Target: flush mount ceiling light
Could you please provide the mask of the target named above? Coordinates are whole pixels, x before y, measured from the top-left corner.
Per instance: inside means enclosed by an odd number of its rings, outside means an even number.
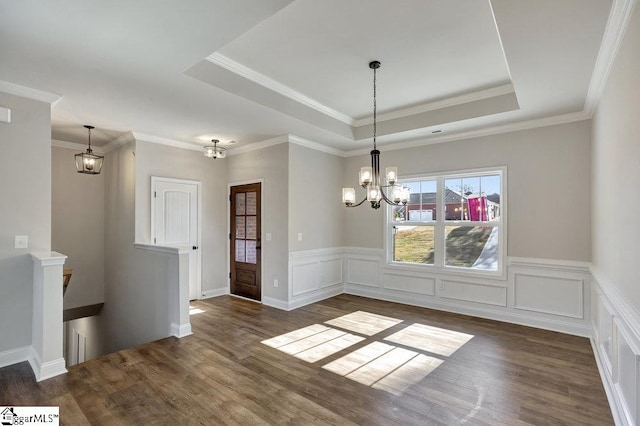
[[[380,152],[376,146],[377,116],[376,70],[382,65],[379,61],[371,61],[368,66],[373,70],[373,150],[370,152],[371,156],[371,166],[362,167],[359,176],[359,183],[366,191],[366,196],[359,203],[355,204],[356,198],[355,188],[342,188],[342,200],[346,207],[356,207],[362,204],[366,201],[370,201],[372,208],[378,209],[383,201],[390,205],[406,205],[410,194],[410,188],[396,185],[397,177],[397,167],[391,166],[385,168],[386,185],[381,185],[380,166]]]
[[[88,148],[85,152],[76,154],[75,157],[76,168],[78,173],[89,174],[100,174],[103,164],[104,156],[95,155],[91,148],[91,131],[95,126],[85,125],[84,126],[88,131]]]
[[[204,149],[204,155],[207,157],[215,159],[218,158],[225,158],[226,156],[226,148],[220,147],[216,145],[220,142],[216,139],[212,139],[211,142],[215,145],[211,146],[205,146]]]

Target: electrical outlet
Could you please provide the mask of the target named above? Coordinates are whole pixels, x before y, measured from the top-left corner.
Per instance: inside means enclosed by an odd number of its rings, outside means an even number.
[[[279,283],[277,279],[274,279],[273,285],[277,288],[279,285]]]

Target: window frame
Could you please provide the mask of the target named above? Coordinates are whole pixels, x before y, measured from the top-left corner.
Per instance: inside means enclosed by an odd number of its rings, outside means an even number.
[[[418,181],[435,180],[437,193],[436,220],[430,221],[408,221],[402,223],[411,226],[434,226],[434,264],[423,264],[397,261],[393,260],[393,227],[399,223],[393,221],[393,206],[386,206],[384,218],[384,242],[386,262],[386,268],[402,270],[410,270],[437,274],[471,276],[506,280],[507,238],[507,166],[503,166],[447,171],[400,176],[398,180],[399,184]],[[500,175],[500,221],[482,221],[446,220],[445,207],[445,181],[451,179],[490,176]],[[445,226],[475,226],[477,225],[489,225],[498,227],[498,265],[496,271],[488,271],[467,267],[445,265],[446,243]]]

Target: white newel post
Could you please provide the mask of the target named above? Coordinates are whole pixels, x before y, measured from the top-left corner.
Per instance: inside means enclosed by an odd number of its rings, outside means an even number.
[[[32,347],[29,361],[38,382],[67,372],[63,355],[63,266],[67,257],[57,252],[43,252],[39,253],[32,253],[33,265],[33,307],[32,330]]]
[[[181,338],[192,334],[189,313],[189,293],[190,271],[190,256],[196,254],[189,248],[180,248],[178,251],[178,285],[171,285],[169,294],[170,298],[170,313],[171,317],[170,334],[176,337]]]

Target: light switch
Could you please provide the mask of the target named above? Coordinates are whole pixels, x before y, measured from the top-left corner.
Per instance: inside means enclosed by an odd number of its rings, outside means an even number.
[[[266,239],[266,241],[271,241],[272,239],[272,234],[270,233],[266,233],[265,237]]]
[[[302,241],[303,239],[302,233],[298,233],[297,236],[298,241]]]
[[[28,248],[28,236],[24,235],[18,235],[16,236],[15,237],[15,244],[14,244],[16,249],[24,249]]]

